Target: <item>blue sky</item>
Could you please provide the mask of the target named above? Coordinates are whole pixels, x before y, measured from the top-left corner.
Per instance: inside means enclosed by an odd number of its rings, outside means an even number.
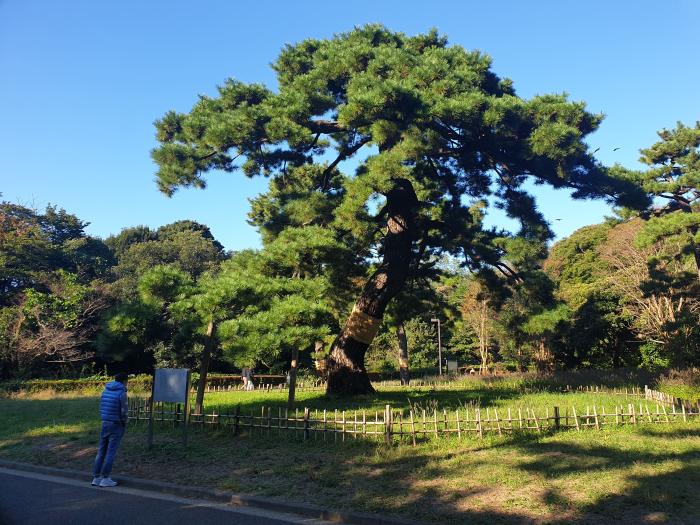
[[[153,121],[169,109],[188,111],[199,93],[210,93],[228,77],[275,86],[270,65],[283,45],[309,37],[328,37],[361,24],[377,22],[412,35],[436,27],[454,43],[491,54],[497,74],[512,78],[520,96],[567,91],[573,99],[587,101],[590,110],[607,114],[601,128],[589,141],[601,162],[637,166],[638,149],[655,142],[657,129],[674,126],[677,119],[691,124],[700,118],[700,35],[700,1],[535,2],[512,1],[486,2],[363,1],[339,3],[315,1],[274,2],[270,1],[131,1],[105,2],[0,0],[0,190],[4,199],[42,208],[50,201],[90,222],[89,233],[105,237],[128,225],[145,224],[155,226],[186,218],[206,223],[229,250],[259,245],[258,235],[245,221],[249,198],[266,189],[265,179],[248,180],[239,174],[212,174],[207,190],[184,190],[169,199],[157,192],[149,152],[155,144]],[[541,208],[560,238],[583,225],[600,221],[610,208],[599,202],[572,202],[565,193],[537,188]],[[501,224],[502,218],[495,214],[490,221]]]

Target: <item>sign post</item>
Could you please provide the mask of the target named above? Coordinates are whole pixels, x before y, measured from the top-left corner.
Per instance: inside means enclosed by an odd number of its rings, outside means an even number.
[[[189,417],[189,395],[191,379],[191,373],[189,369],[164,369],[156,369],[152,384],[149,412],[148,443],[150,449],[153,445],[153,431],[154,403],[159,402],[184,403],[183,428],[183,445],[187,446],[187,436]]]
[[[190,410],[190,398],[189,394],[191,382],[191,371],[187,368],[186,386],[185,395],[183,421],[183,446],[187,447],[188,435],[189,418]]]

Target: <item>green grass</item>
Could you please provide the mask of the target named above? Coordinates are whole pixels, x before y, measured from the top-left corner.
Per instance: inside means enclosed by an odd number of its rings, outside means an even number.
[[[499,436],[432,439],[415,447],[357,440],[344,443],[303,442],[287,435],[253,433],[234,437],[227,431],[192,431],[187,451],[182,448],[175,429],[156,427],[156,447],[147,450],[145,424],[129,428],[115,466],[115,478],[120,472],[186,484],[197,484],[339,508],[398,515],[435,523],[480,523],[518,525],[525,523],[641,523],[664,522],[688,523],[700,515],[700,499],[695,495],[700,484],[700,422],[682,424],[608,428],[601,431],[587,431]],[[66,395],[53,398],[39,394],[0,399],[0,457],[86,470],[87,477],[95,451],[98,423],[96,396]],[[321,392],[303,391],[298,394],[299,405],[315,409],[380,410],[388,403],[397,408],[436,399],[440,407],[453,408],[478,402],[482,407],[577,407],[626,404],[627,400],[618,396],[527,392],[516,384],[488,384],[473,382],[458,391],[403,390],[391,389],[350,402],[325,398]],[[226,409],[238,404],[245,410],[259,410],[259,406],[283,406],[286,402],[286,392],[256,392],[208,393],[204,405]]]

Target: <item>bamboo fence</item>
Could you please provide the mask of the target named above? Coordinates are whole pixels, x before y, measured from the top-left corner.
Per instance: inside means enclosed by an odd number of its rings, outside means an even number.
[[[213,408],[201,414],[189,413],[189,426],[194,429],[219,429],[236,435],[246,431],[252,435],[292,434],[305,440],[317,440],[337,442],[370,438],[383,440],[389,444],[396,441],[415,444],[419,441],[450,436],[460,438],[471,436],[481,437],[520,432],[540,433],[574,429],[580,431],[615,426],[661,424],[700,421],[700,406],[687,410],[685,404],[669,406],[656,402],[652,407],[647,400],[615,406],[612,410],[603,406],[588,405],[584,413],[578,413],[575,407],[535,409],[531,407],[503,408],[466,408],[438,411],[395,409],[386,404],[384,411],[350,410],[312,410],[307,408],[290,411],[281,407],[261,407],[256,410],[245,410],[238,406],[231,408]],[[185,420],[180,404],[155,403],[153,420],[164,425],[178,426]],[[129,419],[136,424],[149,421],[149,404],[147,399],[130,400]]]

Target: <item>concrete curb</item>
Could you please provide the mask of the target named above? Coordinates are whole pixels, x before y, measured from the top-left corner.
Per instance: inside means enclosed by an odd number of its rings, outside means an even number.
[[[256,496],[248,496],[225,491],[200,487],[186,486],[120,475],[115,477],[123,486],[138,489],[164,493],[186,498],[194,498],[208,500],[243,507],[250,507],[303,516],[338,523],[350,525],[427,525],[421,522],[396,518],[388,518],[371,514],[330,510],[311,505],[294,503],[276,499]],[[58,468],[0,459],[0,467],[22,471],[80,480],[88,482],[91,474],[81,471]]]

